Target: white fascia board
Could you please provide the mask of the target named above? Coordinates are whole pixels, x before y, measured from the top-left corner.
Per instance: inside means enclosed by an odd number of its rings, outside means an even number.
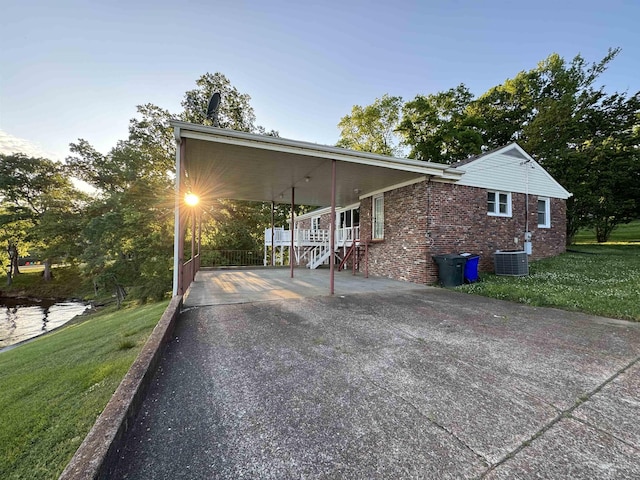
[[[453,179],[461,178],[463,172],[447,165],[408,159],[404,159],[363,152],[293,140],[211,127],[171,120],[170,124],[174,127],[175,133],[183,138],[188,138],[247,147],[328,159],[346,162],[393,169]]]
[[[407,181],[403,182],[364,194],[358,197],[360,200],[393,190],[395,190],[407,186],[426,181],[427,176],[423,176]]]
[[[328,214],[331,210],[331,207],[323,207],[301,215],[296,216],[296,222],[298,221]],[[360,202],[355,203],[342,207],[336,207],[336,213],[338,213],[360,207]]]
[[[331,211],[331,207],[323,207],[321,208],[320,208],[304,214],[296,216],[296,221],[304,220],[310,218],[311,218],[325,214]],[[336,211],[338,211],[338,208],[336,208]]]

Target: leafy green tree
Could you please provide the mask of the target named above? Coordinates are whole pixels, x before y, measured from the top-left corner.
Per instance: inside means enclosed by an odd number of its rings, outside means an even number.
[[[31,222],[31,227],[21,239],[15,236],[11,240],[15,252],[19,241],[29,241],[32,249],[37,249],[42,256],[45,267],[44,280],[51,280],[51,264],[57,258],[70,255],[73,249],[69,246],[74,234],[69,232],[69,223],[63,222],[61,218],[68,217],[73,206],[73,200],[79,198],[80,194],[75,189],[65,174],[63,165],[47,159],[31,157],[19,153],[11,155],[0,155],[0,193],[4,206],[3,210],[6,223]]]
[[[376,98],[373,104],[363,107],[358,105],[354,105],[350,114],[343,117],[338,124],[340,131],[340,138],[336,145],[340,147],[392,156],[402,156],[403,150],[395,132],[399,124],[403,98],[386,94],[380,98]]]
[[[601,61],[589,64],[579,55],[569,62],[556,54],[551,55],[532,70],[520,73],[470,103],[468,110],[470,114],[483,119],[484,148],[497,147],[516,140],[529,152],[566,188],[574,194],[567,202],[567,237],[569,242],[581,227],[594,226],[601,240],[605,239],[616,225],[630,220],[637,205],[637,189],[628,183],[628,179],[637,177],[637,162],[638,138],[632,134],[634,126],[638,124],[638,93],[630,96],[618,93],[608,94],[595,83],[620,51],[612,48]]]
[[[421,160],[443,163],[451,163],[481,152],[483,141],[480,118],[472,114],[468,109],[473,99],[472,95],[463,83],[456,87],[444,92],[428,95],[417,95],[414,100],[407,102],[403,107],[403,118],[397,130],[403,135],[404,143],[410,147],[409,157]]]
[[[153,119],[149,121],[149,113],[157,114],[159,110],[145,106],[138,108],[143,118],[130,121],[130,139],[118,143],[107,155],[102,155],[82,139],[70,147],[75,155],[68,158],[67,162],[77,175],[96,189],[97,194],[87,209],[89,219],[83,232],[84,244],[83,261],[96,286],[114,291],[119,300],[123,299],[127,286],[134,290],[137,297],[160,299],[170,289],[171,275],[169,267],[172,254],[173,186],[169,173],[172,163],[167,144],[163,142],[166,131]]]
[[[197,88],[187,91],[181,104],[184,110],[180,116],[184,121],[207,125],[211,125],[211,121],[206,118],[207,107],[212,94],[218,91],[221,95],[221,101],[218,113],[218,120],[220,128],[224,128],[241,131],[252,132],[256,131],[255,122],[255,114],[250,104],[251,97],[245,93],[240,93],[223,74],[217,72],[213,74],[207,73],[201,76],[196,82]]]

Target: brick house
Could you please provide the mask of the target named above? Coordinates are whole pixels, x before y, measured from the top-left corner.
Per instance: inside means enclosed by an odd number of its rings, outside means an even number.
[[[350,245],[357,244],[361,253],[366,243],[368,272],[372,275],[425,284],[434,283],[438,277],[437,267],[432,259],[432,255],[467,252],[480,255],[480,271],[493,271],[493,253],[498,250],[525,250],[533,260],[564,253],[566,242],[566,200],[571,195],[516,143],[451,166],[464,173],[457,181],[433,177],[422,177],[361,195],[358,203],[336,209],[336,230],[345,241],[337,242],[338,259],[346,257]],[[326,207],[296,218],[296,231],[327,232],[330,224],[330,210]],[[298,264],[305,264],[308,259],[303,254],[296,256]]]

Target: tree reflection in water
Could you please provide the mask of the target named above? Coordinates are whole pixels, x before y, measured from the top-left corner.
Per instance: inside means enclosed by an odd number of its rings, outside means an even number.
[[[49,300],[37,301],[26,299],[0,298],[0,348],[6,347],[40,335],[63,325],[77,315],[81,314],[89,307],[81,302],[57,302]]]

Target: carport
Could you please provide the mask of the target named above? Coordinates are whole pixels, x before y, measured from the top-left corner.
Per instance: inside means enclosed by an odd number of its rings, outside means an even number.
[[[216,198],[290,204],[292,221],[295,204],[331,206],[331,232],[335,232],[335,207],[355,203],[363,197],[431,177],[446,181],[457,181],[463,173],[447,165],[397,158],[263,135],[254,134],[194,124],[174,120],[169,123],[174,129],[176,144],[175,222],[173,296],[183,294],[193,280],[199,267],[199,233],[197,236],[194,209],[185,202],[185,196],[190,193],[198,196],[201,203],[206,204]],[[193,218],[191,258],[185,261],[185,234],[189,218]],[[330,256],[329,293],[334,294],[334,257]],[[289,275],[293,278],[294,270],[292,262]]]

